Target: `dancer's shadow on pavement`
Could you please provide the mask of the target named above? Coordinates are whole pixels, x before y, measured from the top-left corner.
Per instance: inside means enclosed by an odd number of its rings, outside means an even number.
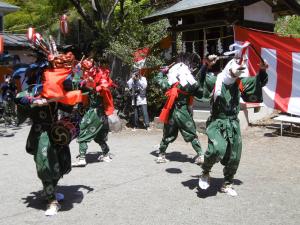
[[[74,203],[78,203],[77,204],[81,203],[84,197],[84,195],[81,189],[85,189],[87,192],[87,194],[94,190],[94,189],[88,186],[82,185],[71,185],[69,186],[58,186],[57,188],[57,192],[64,194],[64,199],[61,203],[62,207],[60,211],[67,211],[73,208]],[[37,191],[39,192],[31,192],[30,195],[25,198],[22,198],[24,204],[27,204],[27,207],[34,208],[40,210],[46,210],[47,202],[41,195],[42,191]]]
[[[209,197],[216,196],[219,191],[220,193],[220,190],[223,184],[224,180],[223,178],[217,178],[211,177],[210,180],[210,186],[207,190],[203,190],[198,187],[199,177],[200,176],[191,176],[195,178],[196,179],[192,179],[182,182],[183,187],[184,186],[187,187],[192,190],[196,188],[197,190],[197,196],[200,198],[205,198]],[[242,185],[243,183],[242,181],[238,179],[233,179],[234,185]]]
[[[193,163],[193,159],[191,159],[188,155],[184,154],[180,153],[182,152],[175,151],[175,152],[166,153],[166,159],[170,160],[168,161],[183,162],[188,162]],[[154,152],[153,150],[150,154],[156,157],[158,157],[158,152],[156,149]]]
[[[178,168],[168,168],[167,167],[166,172],[173,174],[177,174],[182,173],[182,170]]]
[[[103,153],[99,152],[90,152],[86,154],[86,161],[88,164],[97,163],[99,162],[98,157],[99,159],[99,156]]]

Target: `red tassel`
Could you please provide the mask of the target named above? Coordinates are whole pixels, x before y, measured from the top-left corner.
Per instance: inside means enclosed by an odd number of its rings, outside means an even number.
[[[49,69],[44,72],[43,77],[43,89],[41,93],[41,96],[46,98],[49,99],[63,97],[57,101],[59,102],[70,105],[74,105],[82,101],[82,96],[81,91],[74,91],[66,92],[63,87],[63,82],[71,72],[71,69],[61,68],[58,68],[54,69]]]
[[[169,119],[170,109],[167,109],[163,108],[161,112],[159,117],[160,121],[164,123],[168,123]]]
[[[4,40],[2,34],[0,37],[0,54],[3,54],[4,50]]]

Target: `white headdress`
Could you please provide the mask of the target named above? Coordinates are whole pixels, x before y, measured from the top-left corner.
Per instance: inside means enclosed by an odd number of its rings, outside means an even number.
[[[193,76],[188,66],[185,64],[181,62],[174,65],[174,66],[170,68],[167,75],[169,84],[172,85],[177,82],[179,82],[183,87],[187,85],[187,83],[188,83],[192,85],[197,82],[196,81]]]
[[[246,51],[250,44],[249,42],[245,42],[243,45],[235,44],[230,45],[229,49],[230,51],[229,52],[225,52],[224,55],[230,55],[234,54],[234,58],[229,61],[226,65],[222,72],[217,75],[217,79],[215,84],[214,95],[214,100],[216,100],[217,96],[221,95],[222,86],[223,84],[228,85],[232,84],[237,81],[235,80],[239,77],[245,77],[249,76],[249,73],[247,65],[245,62],[246,57],[247,59]]]
[[[233,55],[234,53],[234,57],[237,58],[242,58],[245,54],[247,49],[250,45],[251,43],[247,41],[242,45],[241,45],[237,43],[235,43],[229,46],[229,50],[228,52],[224,52],[224,55],[228,56],[229,55]]]

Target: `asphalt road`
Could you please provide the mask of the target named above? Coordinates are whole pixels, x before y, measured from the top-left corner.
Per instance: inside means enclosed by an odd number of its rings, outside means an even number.
[[[201,171],[199,167],[191,162],[194,155],[191,145],[185,143],[180,136],[176,142],[169,146],[167,156],[171,161],[166,164],[156,164],[154,160],[158,144],[162,136],[162,130],[153,130],[149,132],[142,130],[134,132],[127,130],[117,134],[110,134],[108,142],[114,157],[111,163],[96,162],[99,148],[95,143],[89,143],[88,165],[84,168],[75,168],[59,182],[59,192],[65,193],[65,200],[58,215],[49,218],[44,216],[45,204],[39,197],[37,193],[41,188],[41,184],[36,175],[35,166],[32,156],[27,154],[24,148],[29,129],[27,126],[15,131],[15,137],[0,137],[0,194],[0,225],[7,225],[12,224],[16,225],[31,224],[94,225],[98,224],[109,225],[176,225],[195,224],[216,225],[221,224],[246,225],[279,225],[300,224],[300,139],[293,137],[281,137],[271,134],[272,130],[258,127],[251,128],[244,132],[243,142],[244,146],[241,163],[235,181],[238,197],[231,197],[218,191],[223,182],[222,167],[219,163],[213,167],[211,188],[207,191],[201,191],[197,188],[198,178]],[[78,152],[78,145],[74,140],[71,145],[73,159]],[[207,147],[207,139],[205,135],[200,135],[202,146]]]

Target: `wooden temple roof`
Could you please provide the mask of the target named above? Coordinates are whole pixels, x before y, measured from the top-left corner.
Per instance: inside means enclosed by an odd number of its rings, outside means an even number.
[[[159,9],[143,19],[143,22],[148,23],[154,22],[161,19],[174,17],[196,13],[202,10],[216,9],[221,8],[236,8],[245,6],[261,1],[259,0],[182,0],[176,3],[175,3],[170,6],[163,8]],[[279,15],[283,15],[300,14],[300,0],[264,0],[268,5],[272,6],[273,12]]]
[[[20,8],[17,6],[7,3],[4,2],[0,2],[0,13],[6,14],[18,11]]]

